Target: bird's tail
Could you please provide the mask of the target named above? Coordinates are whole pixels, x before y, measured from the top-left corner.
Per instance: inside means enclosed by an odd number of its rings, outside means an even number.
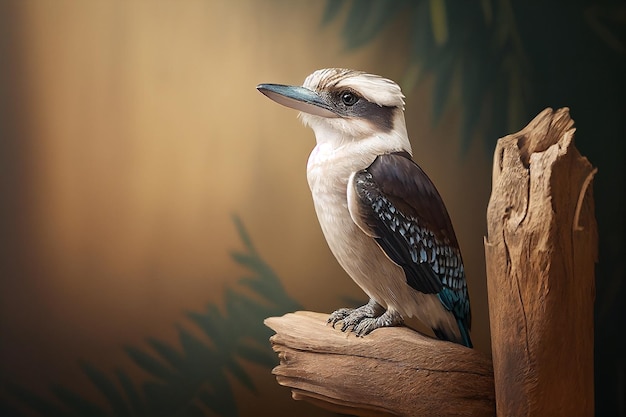
[[[459,329],[460,337],[459,337],[453,332],[449,329],[441,328],[433,328],[433,331],[438,339],[449,341],[463,345],[470,348],[474,348],[470,336],[469,329],[463,320],[457,318],[457,324]]]
[[[467,326],[463,320],[459,319],[457,319],[457,323],[460,331],[462,340],[462,344],[470,348],[473,348],[473,345],[470,336],[469,330]]]

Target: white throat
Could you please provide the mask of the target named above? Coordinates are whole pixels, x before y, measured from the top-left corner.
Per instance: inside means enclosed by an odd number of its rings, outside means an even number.
[[[366,153],[375,156],[385,153],[405,151],[412,155],[411,145],[408,137],[403,112],[398,112],[394,119],[392,130],[383,132],[366,120],[353,118],[335,118],[331,119],[300,112],[299,117],[303,123],[314,131],[317,145],[336,150],[347,147],[352,152]]]

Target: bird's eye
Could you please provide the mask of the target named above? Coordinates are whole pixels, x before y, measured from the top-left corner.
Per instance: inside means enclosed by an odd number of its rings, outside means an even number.
[[[359,99],[359,97],[355,94],[349,91],[345,91],[341,93],[341,99],[344,105],[349,106],[351,106],[355,104]]]

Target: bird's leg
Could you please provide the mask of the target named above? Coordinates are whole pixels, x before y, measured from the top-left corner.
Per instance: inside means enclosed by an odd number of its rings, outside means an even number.
[[[381,315],[385,311],[383,307],[373,299],[370,299],[368,303],[360,307],[354,309],[348,308],[341,308],[332,313],[328,319],[327,322],[332,324],[334,329],[336,323],[340,321],[342,322],[342,326],[341,330],[345,332],[350,327],[356,325],[366,318],[375,318]]]
[[[376,329],[382,327],[390,327],[403,324],[404,320],[400,313],[394,310],[389,309],[381,315],[377,317],[370,317],[362,319],[353,329],[357,336],[364,336]]]

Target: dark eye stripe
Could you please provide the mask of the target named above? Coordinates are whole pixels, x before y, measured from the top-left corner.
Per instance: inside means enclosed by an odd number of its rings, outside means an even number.
[[[343,103],[347,106],[352,106],[358,102],[359,100],[359,96],[354,93],[350,91],[345,91],[341,93],[341,99]]]
[[[392,106],[381,106],[375,103],[369,101],[361,96],[352,89],[345,88],[324,93],[326,99],[335,108],[337,113],[343,117],[353,117],[365,119],[376,126],[382,131],[387,132],[393,130],[394,116],[399,108]],[[350,104],[343,101],[346,94],[352,95],[356,100]]]

